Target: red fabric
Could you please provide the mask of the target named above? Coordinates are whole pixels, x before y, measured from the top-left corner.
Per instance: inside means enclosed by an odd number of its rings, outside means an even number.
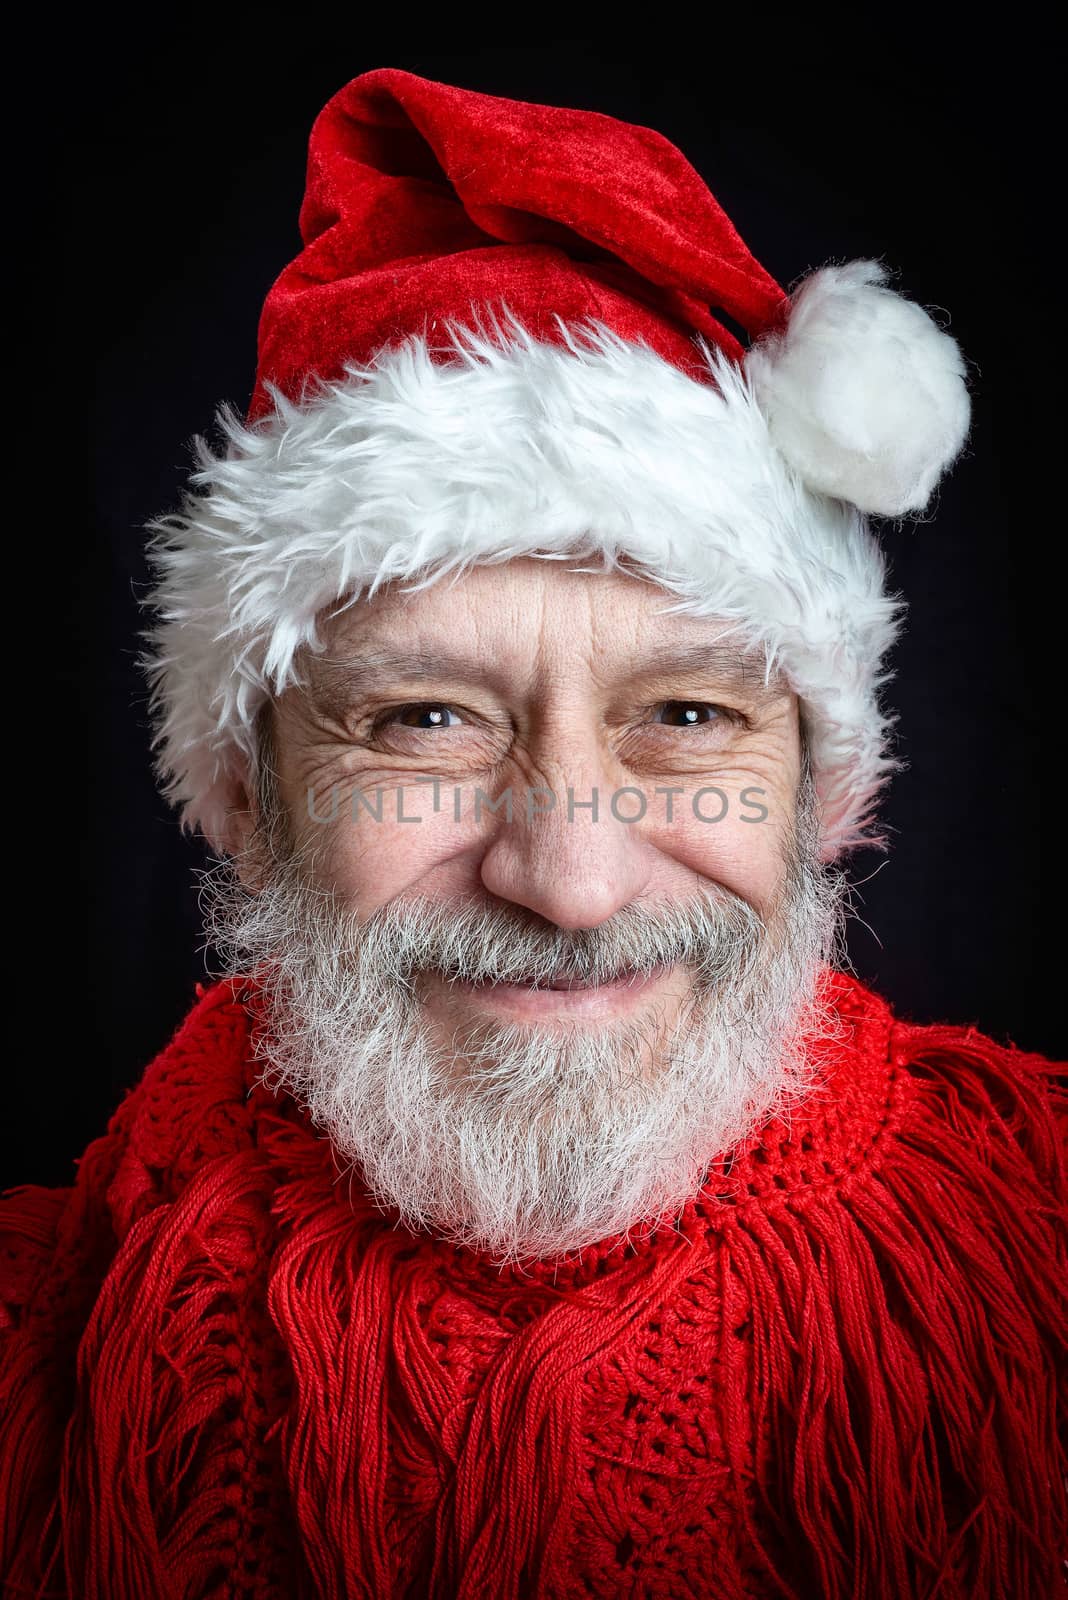
[[[256,1087],[248,1046],[256,1001],[232,981],[211,987],[82,1160],[71,1190],[19,1189],[3,1200],[0,1489],[6,1593],[120,1600],[214,1597],[372,1597],[765,1596],[965,1599],[1054,1595],[1068,1543],[1065,1418],[1066,1246],[1065,1087],[1052,1064],[962,1028],[905,1025],[854,979],[826,974],[842,1022],[841,1041],[822,1050],[822,1086],[789,1127],[775,1120],[729,1163],[720,1163],[676,1224],[626,1248],[607,1240],[575,1265],[496,1270],[472,1253],[400,1230],[374,1209],[294,1104]]]
[[[304,248],[270,289],[260,321],[258,373],[248,421],[272,407],[265,378],[296,399],[307,374],[339,378],[345,358],[362,361],[413,332],[434,334],[448,317],[467,324],[504,300],[536,337],[557,340],[555,313],[570,321],[595,316],[626,338],[643,341],[683,369],[696,369],[695,331],[739,359],[742,347],[709,309],[720,310],[755,337],[776,323],[786,304],[786,293],[752,256],[698,173],[663,135],[598,113],[530,104],[451,87],[388,67],[357,76],[328,102],[313,126],[300,225]]]

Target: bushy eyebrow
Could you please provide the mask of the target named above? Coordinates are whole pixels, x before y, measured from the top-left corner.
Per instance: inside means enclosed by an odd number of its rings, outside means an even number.
[[[742,691],[755,700],[764,701],[777,698],[788,692],[788,685],[780,671],[767,672],[764,654],[758,649],[747,649],[721,641],[695,642],[682,646],[672,645],[643,656],[635,662],[627,677],[633,680],[693,675]]]
[[[362,649],[340,657],[312,654],[308,659],[307,677],[313,692],[331,699],[334,695],[356,693],[371,687],[381,687],[382,680],[445,676],[458,680],[486,676],[485,668],[466,654],[457,654],[414,647],[403,652],[374,649]]]
[[[367,648],[342,656],[310,655],[306,675],[314,698],[329,701],[373,688],[393,679],[444,678],[454,682],[493,682],[493,668],[467,654],[414,646],[404,651]],[[766,674],[763,653],[716,641],[666,646],[628,664],[622,680],[632,683],[699,676],[704,683],[741,693],[756,703],[770,702],[789,691],[781,673]]]

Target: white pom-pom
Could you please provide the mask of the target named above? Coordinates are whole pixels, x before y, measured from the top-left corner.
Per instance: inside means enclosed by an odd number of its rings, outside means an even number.
[[[791,298],[786,328],[760,339],[747,354],[746,366],[776,446],[813,490],[854,503],[862,511],[892,517],[924,509],[939,478],[960,452],[970,426],[970,399],[965,381],[966,366],[957,342],[940,328],[920,305],[883,286],[888,274],[881,262],[861,259],[840,267],[825,267],[809,275]]]

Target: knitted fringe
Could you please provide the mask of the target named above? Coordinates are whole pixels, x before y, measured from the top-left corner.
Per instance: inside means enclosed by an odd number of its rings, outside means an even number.
[[[725,1208],[715,1258],[723,1300],[724,1437],[751,1544],[751,1567],[787,1599],[943,1600],[1053,1595],[1068,1532],[1065,1439],[1057,1434],[1058,1352],[1068,1345],[1065,1159],[1051,1110],[1068,1108],[1049,1063],[1014,1056],[978,1035],[926,1029],[903,1128],[838,1184],[769,1204],[765,1198]],[[707,1252],[684,1241],[624,1267],[590,1290],[522,1290],[508,1314],[528,1324],[503,1343],[466,1416],[418,1324],[421,1272],[413,1242],[367,1214],[362,1227],[334,1206],[307,1226],[308,1189],[297,1183],[291,1196],[292,1220],[305,1219],[274,1265],[271,1310],[295,1360],[296,1404],[283,1432],[290,1484],[320,1594],[333,1600],[408,1592],[402,1572],[418,1572],[419,1515],[437,1503],[432,1540],[422,1539],[435,1600],[561,1596],[576,1591],[567,1536],[582,1457],[579,1423],[584,1371],[610,1354],[626,1364],[628,1340],[685,1275],[705,1271]],[[403,1529],[387,1518],[390,1459],[416,1501]],[[756,1439],[756,1462],[745,1457],[746,1438]],[[748,1318],[748,1345],[732,1334]]]
[[[63,1355],[72,1353],[56,1341],[42,1349],[30,1338],[17,1335],[2,1342],[3,1358],[0,1362],[0,1393],[3,1397],[2,1423],[5,1447],[0,1453],[0,1574],[14,1594],[38,1592],[30,1587],[31,1576],[43,1574],[46,1594],[59,1553],[48,1483],[63,1437],[55,1412],[56,1391],[63,1392]],[[26,1303],[32,1290],[35,1267],[55,1250],[57,1226],[71,1191],[25,1185],[13,1190],[3,1206],[4,1270],[0,1324],[6,1333],[14,1324],[13,1310]]]
[[[643,1259],[630,1260],[596,1292],[558,1290],[537,1284],[500,1294],[511,1335],[502,1327],[493,1367],[469,1409],[456,1393],[419,1324],[419,1305],[436,1287],[409,1236],[384,1230],[380,1213],[367,1211],[357,1225],[333,1203],[329,1214],[303,1226],[275,1262],[270,1291],[271,1312],[294,1358],[295,1404],[283,1427],[282,1448],[305,1549],[323,1600],[372,1600],[405,1593],[426,1572],[428,1586],[411,1590],[438,1600],[508,1600],[573,1591],[566,1583],[567,1539],[579,1451],[582,1374],[596,1359],[607,1356],[666,1298],[700,1252],[687,1242],[659,1257],[652,1271]],[[401,1523],[395,1507],[408,1501]]]
[[[5,1595],[66,1596],[56,1481],[65,1425],[73,1407],[75,1352],[115,1250],[115,1236],[100,1200],[114,1174],[126,1118],[120,1110],[114,1121],[114,1132],[92,1142],[79,1163],[76,1187],[51,1189],[27,1184],[8,1191],[0,1202],[0,1330],[0,1551],[0,1575]]]
[[[923,1052],[910,1063],[915,1096],[911,1114],[868,1180],[862,1172],[817,1205],[748,1210],[721,1256],[726,1329],[751,1314],[754,1361],[750,1387],[727,1339],[727,1444],[739,1436],[738,1418],[751,1413],[763,1444],[746,1521],[768,1576],[785,1597],[912,1596],[943,1600],[1052,1595],[1059,1590],[1068,1534],[1065,1350],[1068,1345],[1068,1188],[1063,1147],[1052,1111],[1068,1114],[1068,1099],[1051,1063],[1015,1057],[976,1034],[926,1029]],[[807,1577],[796,1584],[799,1529],[807,1552]],[[778,1565],[759,1527],[778,1530]]]
[[[250,1592],[225,1582],[240,1565],[252,1536],[251,1507],[244,1502],[250,1451],[260,1446],[249,1435],[248,1363],[243,1345],[243,1303],[255,1286],[254,1263],[263,1250],[269,1197],[263,1164],[250,1152],[212,1163],[174,1203],[153,1208],[133,1225],[101,1290],[77,1354],[78,1399],[62,1453],[58,1496],[69,1593],[92,1600],[144,1597],[196,1600],[215,1592]]]
[[[1051,1065],[955,1029],[911,1032],[900,1027],[895,1067],[906,1110],[842,1178],[782,1194],[712,1200],[707,1240],[663,1239],[582,1288],[488,1285],[494,1320],[479,1325],[486,1376],[470,1401],[442,1365],[419,1315],[431,1292],[431,1253],[358,1197],[341,1204],[319,1142],[272,1111],[260,1117],[260,1148],[210,1161],[180,1196],[135,1220],[108,1272],[77,1351],[77,1388],[51,1505],[40,1502],[43,1465],[56,1442],[44,1389],[52,1374],[39,1342],[17,1340],[4,1382],[9,1408],[0,1490],[7,1511],[6,1573],[12,1594],[73,1594],[88,1600],[174,1600],[262,1592],[238,1576],[256,1534],[249,1459],[265,1447],[250,1419],[243,1331],[251,1305],[265,1297],[293,1370],[293,1402],[279,1413],[281,1454],[315,1592],[327,1600],[425,1593],[435,1600],[553,1600],[580,1591],[568,1535],[582,1471],[584,1377],[600,1362],[629,1362],[645,1325],[690,1276],[718,1287],[722,1433],[742,1529],[744,1569],[787,1600],[1006,1600],[1055,1594],[1068,1536],[1065,1349],[1068,1345],[1068,1176],[1054,1111],[1068,1118],[1068,1095]],[[54,1225],[37,1192],[22,1202],[29,1235]],[[715,1593],[716,1573],[693,1574],[699,1592]],[[282,1240],[266,1276],[270,1237]]]
[[[134,1224],[102,1292],[77,1356],[81,1401],[62,1458],[61,1497],[72,1591],[92,1600],[155,1594],[170,1600],[197,1600],[213,1591],[232,1593],[228,1580],[254,1546],[251,1459],[262,1444],[252,1436],[255,1395],[247,1385],[256,1365],[245,1350],[246,1300],[264,1292],[264,1239],[271,1187],[262,1161],[245,1151],[201,1170],[173,1205],[161,1206]]]

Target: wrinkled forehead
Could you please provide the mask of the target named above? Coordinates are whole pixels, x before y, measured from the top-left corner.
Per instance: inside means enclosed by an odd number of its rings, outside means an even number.
[[[315,644],[304,648],[299,658],[300,680],[317,691],[387,676],[477,675],[485,679],[535,686],[539,680],[607,685],[639,675],[688,676],[744,688],[751,693],[788,694],[791,688],[778,668],[769,670],[766,650],[734,622],[696,612],[636,570],[594,570],[570,561],[526,557],[476,566],[416,588],[395,583],[323,610],[317,620]]]

